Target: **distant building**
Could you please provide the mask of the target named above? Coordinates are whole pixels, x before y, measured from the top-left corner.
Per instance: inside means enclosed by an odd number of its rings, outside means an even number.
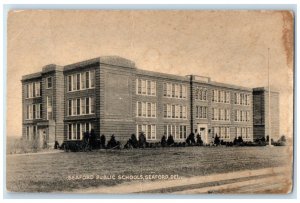
[[[29,139],[38,139],[41,143],[46,142],[51,145],[57,140],[60,144],[67,140],[78,140],[82,138],[84,132],[94,129],[96,134],[115,135],[118,140],[125,142],[132,133],[138,134],[144,131],[149,142],[158,142],[163,135],[173,135],[176,142],[184,142],[190,132],[199,133],[206,144],[212,142],[215,135],[220,136],[223,141],[232,141],[235,137],[242,136],[244,140],[253,141],[254,127],[260,133],[265,126],[264,120],[260,123],[255,120],[255,127],[252,119],[260,119],[257,114],[262,115],[261,106],[258,101],[253,107],[253,98],[255,102],[259,96],[258,90],[233,85],[214,82],[207,77],[192,75],[180,76],[137,69],[134,62],[117,56],[105,56],[65,66],[49,65],[43,67],[41,72],[23,76],[22,81],[23,127],[23,137]],[[279,124],[278,115],[274,112],[274,122]],[[274,110],[279,108],[274,106]],[[264,126],[259,126],[262,122]]]

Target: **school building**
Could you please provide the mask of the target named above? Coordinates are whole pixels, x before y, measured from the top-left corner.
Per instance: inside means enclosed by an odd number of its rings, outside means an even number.
[[[159,142],[163,135],[173,135],[176,142],[184,142],[190,132],[199,133],[204,143],[211,143],[215,135],[220,136],[223,141],[232,141],[236,137],[242,136],[244,140],[250,141],[268,134],[267,115],[267,91],[263,88],[250,88],[215,82],[207,77],[194,75],[180,76],[138,69],[133,61],[117,56],[104,56],[65,66],[60,66],[52,64],[44,66],[40,72],[23,76],[22,80],[23,128],[23,137],[30,140],[39,140],[39,142],[46,142],[51,146],[56,140],[60,145],[66,140],[81,140],[84,132],[94,129],[97,135],[103,134],[107,136],[115,135],[116,139],[124,143],[133,134],[144,132],[148,142]],[[272,136],[279,136],[279,96],[277,92],[272,92]]]

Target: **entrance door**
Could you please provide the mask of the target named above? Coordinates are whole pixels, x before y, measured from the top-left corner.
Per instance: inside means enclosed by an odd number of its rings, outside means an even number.
[[[46,139],[46,128],[40,128],[39,131],[39,146],[43,148],[45,147]]]
[[[208,144],[208,137],[207,128],[207,124],[197,124],[197,128],[202,140],[203,140],[204,145],[205,144]]]

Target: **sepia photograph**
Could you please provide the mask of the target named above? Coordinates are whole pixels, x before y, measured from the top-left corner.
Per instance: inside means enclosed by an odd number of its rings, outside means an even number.
[[[288,194],[293,191],[294,125],[294,12],[290,10],[10,10],[7,19],[6,150],[6,192],[12,193],[107,194],[172,194],[176,195],[229,194]]]

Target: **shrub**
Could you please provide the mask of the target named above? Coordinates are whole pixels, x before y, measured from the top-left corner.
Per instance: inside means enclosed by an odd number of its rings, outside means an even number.
[[[167,140],[167,145],[169,146],[173,146],[174,144],[174,140],[172,135],[170,135]]]
[[[220,139],[216,133],[216,135],[214,139],[214,143],[216,146],[220,145]]]
[[[139,137],[138,144],[140,148],[145,148],[147,144],[146,142],[146,138],[143,132],[141,133],[140,133]]]
[[[197,141],[196,144],[199,146],[203,146],[203,142],[201,138],[201,135],[197,134],[197,139],[196,137]]]
[[[108,141],[107,148],[109,149],[113,149],[117,148],[120,149],[121,145],[120,147],[120,142],[118,141],[116,141],[114,134],[110,137],[112,138]]]
[[[163,137],[161,139],[161,145],[162,147],[166,147],[167,145],[166,137],[164,134]]]
[[[186,142],[189,146],[194,145],[195,145],[196,141],[195,143],[195,136],[193,132],[191,132],[186,140]]]

